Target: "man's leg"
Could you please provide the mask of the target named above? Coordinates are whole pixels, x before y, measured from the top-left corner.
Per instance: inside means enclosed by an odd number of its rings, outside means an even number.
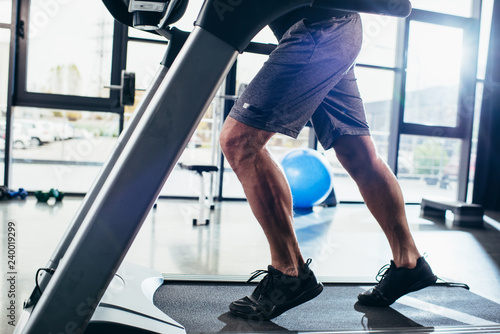
[[[389,242],[393,255],[393,260],[387,270],[382,274],[382,278],[375,287],[362,293],[358,297],[359,302],[366,305],[384,307],[390,305],[403,295],[426,287],[434,283],[437,279],[427,262],[420,255],[410,232],[405,213],[403,197],[397,180],[386,164],[377,155],[374,144],[369,136],[342,136],[334,143],[334,148],[340,161],[356,182],[367,206],[382,228]]]
[[[254,128],[228,117],[224,124],[220,137],[221,147],[233,170],[240,180],[253,213],[263,229],[270,246],[272,266],[288,275],[297,276],[300,268],[304,267],[304,261],[299,249],[293,226],[293,213],[291,192],[287,181],[281,169],[265,146],[274,133]]]
[[[335,143],[333,147],[340,162],[356,182],[367,206],[383,230],[389,242],[393,255],[394,261],[397,267],[414,268],[417,260],[420,256],[409,229],[405,213],[403,196],[397,180],[392,172],[377,154],[370,136],[342,136]]]
[[[244,318],[256,320],[264,320],[271,319],[300,304],[304,303],[320,294],[323,288],[309,268],[310,261],[304,263],[293,227],[293,213],[291,192],[287,181],[281,169],[265,146],[274,133],[253,128],[228,117],[224,125],[220,138],[221,146],[228,160],[243,186],[248,201],[256,218],[262,227],[269,242],[272,263],[266,271],[256,271],[250,280],[254,279],[261,274],[267,274],[256,287],[252,294],[232,302],[229,306],[231,313]]]

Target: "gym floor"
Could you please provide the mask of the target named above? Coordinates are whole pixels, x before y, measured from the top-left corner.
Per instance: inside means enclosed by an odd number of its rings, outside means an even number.
[[[184,276],[205,278],[222,277],[245,280],[253,270],[265,269],[271,260],[266,240],[246,202],[229,202],[217,203],[216,208],[211,214],[211,223],[207,226],[192,226],[191,219],[197,216],[198,205],[197,201],[168,200],[160,199],[156,209],[152,210],[125,260],[152,268],[170,277],[177,278]],[[304,257],[313,259],[312,267],[319,279],[325,282],[343,282],[373,284],[378,270],[391,259],[390,251],[381,230],[363,204],[341,204],[332,208],[317,208],[313,212],[297,214],[295,222],[296,231]],[[411,229],[421,252],[427,254],[427,259],[438,276],[447,281],[464,283],[470,286],[471,292],[500,304],[500,230],[500,213],[487,212],[484,228],[477,229],[453,227],[449,222],[428,220],[420,217],[420,206],[407,204],[407,213]],[[39,204],[32,196],[25,200],[0,201],[0,216],[2,220],[1,242],[3,258],[1,266],[5,278],[9,271],[7,267],[7,222],[14,222],[16,231],[16,275],[15,299],[6,296],[10,286],[6,279],[0,280],[2,319],[10,302],[14,300],[16,304],[16,319],[20,317],[23,301],[33,289],[35,273],[38,268],[45,266],[53,251],[80,205],[82,198],[67,197],[60,203]],[[13,327],[1,320],[0,333],[12,333]]]

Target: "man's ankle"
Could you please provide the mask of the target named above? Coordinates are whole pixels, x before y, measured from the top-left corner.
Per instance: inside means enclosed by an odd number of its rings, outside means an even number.
[[[295,277],[299,276],[301,272],[305,265],[305,263],[302,259],[294,263],[284,262],[273,261],[271,265],[276,269],[286,275]]]
[[[416,256],[409,256],[396,258],[395,257],[394,262],[397,268],[402,268],[413,269],[417,266],[417,262],[418,260],[421,256],[417,254]]]
[[[273,263],[272,265],[273,267],[281,272],[286,275],[291,276],[297,277],[299,274],[300,270],[297,266],[291,265],[282,265],[278,263],[277,264]]]
[[[420,253],[411,239],[410,241],[403,243],[403,242],[398,246],[393,247],[393,261],[397,268],[401,268],[414,269],[417,265],[417,260],[421,257]]]

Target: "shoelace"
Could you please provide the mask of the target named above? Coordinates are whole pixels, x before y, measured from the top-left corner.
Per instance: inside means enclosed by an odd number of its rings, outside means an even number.
[[[249,283],[258,277],[264,274],[269,274],[269,271],[267,270],[257,270],[251,273],[252,275],[247,281],[247,283]],[[308,258],[305,264],[307,267],[312,263],[312,259]],[[379,272],[380,275],[380,273],[384,268],[389,266],[389,264],[387,264],[387,265],[381,268]],[[378,278],[378,275],[377,276]]]
[[[261,281],[259,285],[258,284],[259,292],[264,293],[270,289],[271,289],[273,285],[273,281],[272,276],[269,272],[268,270],[257,270],[253,272],[252,271],[252,276],[247,280],[247,284],[251,282],[255,279],[264,274],[267,274]],[[312,259],[308,258],[305,264],[307,267],[311,264],[312,260]]]
[[[380,269],[376,276],[376,278],[377,282],[381,282],[389,273],[390,269],[390,264],[386,264],[381,268]]]
[[[261,294],[265,294],[272,286],[272,275],[269,274],[269,271],[265,270],[257,270],[253,272],[251,277],[247,280],[247,283],[249,283],[258,277],[264,274],[267,274],[261,281],[258,286],[258,290]]]
[[[258,277],[264,274],[266,274],[270,273],[266,270],[257,270],[253,272],[252,271],[252,275],[247,281],[247,283],[249,283]]]

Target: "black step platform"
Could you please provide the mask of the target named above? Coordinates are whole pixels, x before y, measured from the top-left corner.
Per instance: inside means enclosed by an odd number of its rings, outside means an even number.
[[[421,202],[421,215],[424,217],[436,218],[441,219],[445,219],[446,210],[454,213],[453,221],[453,225],[463,227],[483,227],[483,220],[484,210],[481,205],[473,204],[469,204],[464,202],[454,201],[442,201],[423,198]]]

